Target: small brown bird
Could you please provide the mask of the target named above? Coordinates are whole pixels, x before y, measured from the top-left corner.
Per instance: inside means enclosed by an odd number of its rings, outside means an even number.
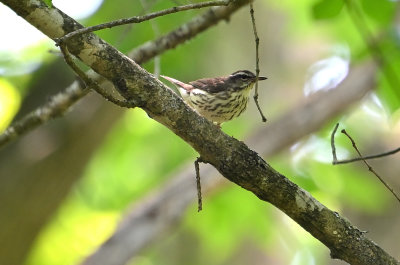
[[[174,84],[179,90],[184,100],[195,110],[201,115],[219,126],[224,122],[229,121],[237,117],[243,113],[247,106],[250,92],[256,81],[256,75],[247,70],[239,70],[228,76],[217,77],[213,78],[205,78],[190,82],[187,84],[173,78],[165,76],[162,77]],[[260,76],[257,80],[265,80],[268,78]]]

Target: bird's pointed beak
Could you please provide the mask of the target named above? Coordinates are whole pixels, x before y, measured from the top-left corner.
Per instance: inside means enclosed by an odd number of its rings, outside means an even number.
[[[267,77],[259,76],[258,79],[259,81],[269,79]]]

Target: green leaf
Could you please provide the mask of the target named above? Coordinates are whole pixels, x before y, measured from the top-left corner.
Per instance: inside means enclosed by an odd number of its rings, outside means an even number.
[[[53,6],[52,1],[53,0],[43,0],[44,3],[50,8]]]
[[[395,1],[383,0],[378,1],[376,0],[362,0],[361,3],[364,12],[371,18],[380,23],[385,24],[391,23],[392,20],[395,13],[396,8],[396,4],[397,5]]]
[[[312,7],[312,12],[314,19],[328,19],[338,16],[343,7],[345,1],[341,0],[323,0],[313,5],[315,6]]]

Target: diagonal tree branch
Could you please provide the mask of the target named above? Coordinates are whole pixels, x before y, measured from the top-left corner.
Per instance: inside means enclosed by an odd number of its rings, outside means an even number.
[[[136,202],[121,221],[113,235],[106,241],[92,254],[86,258],[82,265],[122,265],[156,240],[160,240],[160,235],[165,235],[171,227],[178,223],[185,211],[195,200],[196,189],[193,178],[193,166],[190,162],[186,167],[171,176],[169,182],[159,190],[154,191],[142,199]],[[265,126],[244,141],[257,147],[256,151],[266,156],[271,156],[305,136],[322,127],[326,122],[345,110],[353,103],[359,100],[368,92],[374,88],[374,67],[367,65],[359,69],[352,70],[348,78],[347,82],[343,83],[333,90],[323,91],[314,95],[289,111],[276,120],[270,122],[269,126]],[[220,184],[222,180],[211,166],[207,165],[201,167],[203,190],[206,194]],[[332,102],[341,102],[333,105]]]
[[[60,44],[60,49],[64,57],[65,61],[79,78],[84,82],[85,86],[89,88],[94,90],[101,95],[107,100],[119,106],[129,108],[134,108],[135,106],[130,104],[130,102],[118,99],[104,90],[75,64],[74,59],[69,53],[68,49],[66,48],[64,44]]]
[[[243,143],[225,134],[210,122],[191,110],[182,100],[160,82],[133,61],[93,34],[86,34],[71,38],[66,43],[69,51],[97,72],[112,82],[123,96],[146,111],[149,116],[164,125],[192,146],[201,156],[206,161],[214,166],[223,176],[255,194],[260,199],[273,204],[284,212],[324,244],[330,248],[332,257],[342,259],[352,264],[400,264],[394,258],[389,255],[349,222],[320,203],[307,192],[288,180],[285,176],[276,171],[255,152],[251,150]],[[53,39],[58,38],[70,32],[82,27],[74,20],[55,8],[49,9],[43,2],[23,0],[1,0],[8,6],[33,25]],[[343,238],[348,239],[344,243]]]
[[[139,64],[144,63],[158,55],[181,44],[207,29],[215,25],[222,20],[229,18],[231,14],[247,3],[249,0],[244,1],[238,1],[233,5],[226,7],[211,8],[203,14],[198,16],[167,34],[160,37],[153,41],[148,41],[128,54],[129,57]],[[4,131],[0,136],[0,148],[15,139],[45,123],[52,119],[62,116],[73,105],[90,92],[77,80],[63,91],[53,96],[47,103],[28,114],[20,120],[16,122]],[[86,73],[93,81],[102,85],[106,80],[91,70]]]

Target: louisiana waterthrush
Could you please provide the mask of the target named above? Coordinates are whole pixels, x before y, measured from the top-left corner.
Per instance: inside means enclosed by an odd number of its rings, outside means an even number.
[[[184,100],[195,110],[202,116],[211,121],[219,126],[224,122],[234,119],[243,113],[247,106],[250,92],[256,81],[256,75],[247,70],[239,70],[227,76],[200,79],[187,83],[187,84],[173,78],[165,76],[161,76],[175,85],[179,90]],[[268,78],[259,76],[257,80],[264,80]]]

